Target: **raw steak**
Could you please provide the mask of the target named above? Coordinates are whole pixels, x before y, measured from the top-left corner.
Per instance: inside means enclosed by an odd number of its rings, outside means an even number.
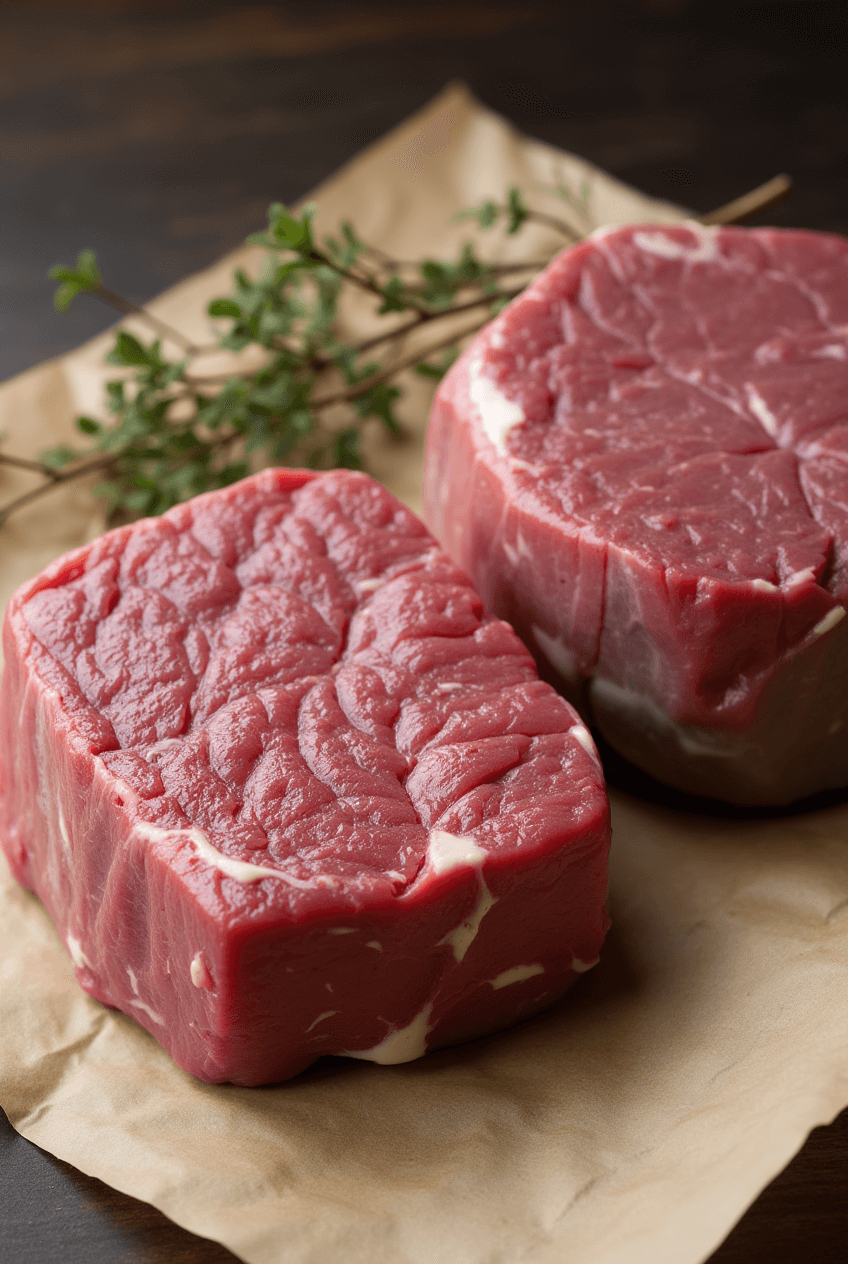
[[[188,1070],[203,1079],[251,1085],[287,1078],[324,1053],[395,1063],[499,1027],[554,1001],[597,957],[604,936],[609,826],[602,776],[589,734],[568,704],[538,679],[531,657],[506,623],[484,615],[478,596],[413,514],[363,474],[269,471],[152,519],[119,529],[56,562],[12,598],[3,632],[6,661],[0,705],[0,836],[16,877],[41,898],[69,949],[80,983],[92,996],[133,1016]]]
[[[488,608],[512,622],[549,678],[555,678],[616,748],[664,782],[739,803],[783,803],[821,789],[848,785],[848,536],[848,241],[807,232],[707,228],[689,225],[608,230],[561,254],[471,345],[438,390],[428,440],[424,515],[451,556],[470,574]]]

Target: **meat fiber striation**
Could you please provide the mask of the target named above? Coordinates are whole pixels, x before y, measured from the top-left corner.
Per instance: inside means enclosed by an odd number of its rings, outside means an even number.
[[[848,241],[814,233],[687,226],[640,226],[604,231],[560,255],[473,343],[439,388],[428,438],[424,516],[453,558],[470,574],[488,607],[513,623],[547,674],[578,702],[614,746],[657,776],[680,787],[740,802],[781,802],[848,782],[848,637],[843,619],[848,592]]]
[[[42,900],[67,946],[81,984],[94,997],[133,1016],[189,1071],[206,1080],[258,1084],[290,1077],[325,1053],[396,1063],[502,1026],[553,1002],[597,957],[604,936],[609,824],[602,774],[589,734],[569,705],[537,677],[532,659],[507,623],[485,615],[478,595],[413,514],[360,473],[268,471],[225,490],[200,497],[158,518],[119,529],[60,559],[12,597],[4,629],[5,670],[0,698],[0,837],[15,876]]]

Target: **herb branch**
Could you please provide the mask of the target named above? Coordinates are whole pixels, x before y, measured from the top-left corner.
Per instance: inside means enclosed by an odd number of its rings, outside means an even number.
[[[524,287],[549,259],[502,263],[483,260],[469,241],[452,261],[401,262],[361,240],[351,224],[343,221],[336,234],[316,240],[312,205],[297,216],[278,203],[269,208],[267,229],[247,239],[267,252],[257,277],[235,270],[231,295],[212,300],[206,308],[217,329],[217,341],[201,346],[145,308],[105,287],[93,251],[81,251],[74,267],[59,265],[49,273],[58,283],[54,303],[60,311],[86,292],[147,328],[149,341],[119,326],[106,361],[122,372],[105,385],[108,421],[80,415],[75,425],[88,446],[58,446],[32,460],[0,452],[0,464],[38,477],[38,484],[0,507],[0,527],[13,512],[62,485],[99,474],[93,493],[105,501],[110,519],[160,513],[195,494],[226,486],[263,463],[295,464],[318,468],[362,466],[360,439],[365,425],[378,425],[389,438],[403,434],[395,409],[402,390],[396,379],[410,368],[435,383],[448,370],[465,342]],[[587,186],[577,194],[561,184],[550,189],[563,201],[564,219],[530,208],[520,188],[510,188],[503,204],[490,199],[453,217],[514,236],[529,222],[555,229],[568,244],[581,240],[593,228]],[[376,316],[387,318],[385,329],[358,341],[345,341],[339,334],[339,302],[350,287],[370,297]],[[250,348],[259,367],[204,374],[201,360],[211,352],[243,353]],[[775,195],[775,181],[737,201],[746,217],[769,204]],[[736,203],[712,213],[711,222],[729,222]]]

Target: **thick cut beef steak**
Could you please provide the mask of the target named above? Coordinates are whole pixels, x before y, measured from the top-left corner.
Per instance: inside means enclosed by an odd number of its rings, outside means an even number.
[[[88,993],[138,1019],[187,1070],[204,1079],[257,1085],[293,1075],[324,1053],[395,1063],[499,1027],[554,1001],[597,957],[606,928],[608,812],[601,771],[588,733],[571,707],[537,677],[532,658],[507,624],[484,614],[478,595],[412,513],[360,473],[268,471],[225,490],[200,497],[157,519],[122,528],[59,560],[14,595],[6,615],[0,727],[0,836],[14,873],[47,906]]]
[[[424,515],[451,556],[470,574],[488,607],[513,623],[546,673],[582,706],[612,744],[658,778],[685,789],[742,803],[783,803],[822,789],[848,785],[848,584],[848,241],[807,232],[708,228],[691,224],[671,227],[642,226],[602,232],[559,256],[475,341],[440,386],[428,438]]]

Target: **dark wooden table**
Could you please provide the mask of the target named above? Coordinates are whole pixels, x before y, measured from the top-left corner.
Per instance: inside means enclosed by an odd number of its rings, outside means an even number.
[[[483,101],[533,135],[583,155],[641,189],[706,211],[784,169],[798,186],[791,201],[770,213],[770,222],[848,233],[848,9],[844,3],[791,0],[757,4],[739,0],[527,0],[293,1],[287,4],[183,3],[164,0],[30,0],[24,5],[0,4],[0,159],[3,169],[0,227],[0,377],[70,348],[110,323],[109,313],[83,300],[64,318],[53,314],[46,268],[91,245],[115,288],[141,301],[218,257],[260,224],[270,200],[292,201],[456,78],[465,79]],[[217,1264],[234,1256],[179,1229],[147,1205],[125,1197],[44,1154],[16,1135],[0,1115],[0,1264]],[[801,1153],[762,1195],[713,1258],[713,1264],[843,1264],[848,1258],[848,1115],[846,1111],[831,1128],[815,1130]]]

